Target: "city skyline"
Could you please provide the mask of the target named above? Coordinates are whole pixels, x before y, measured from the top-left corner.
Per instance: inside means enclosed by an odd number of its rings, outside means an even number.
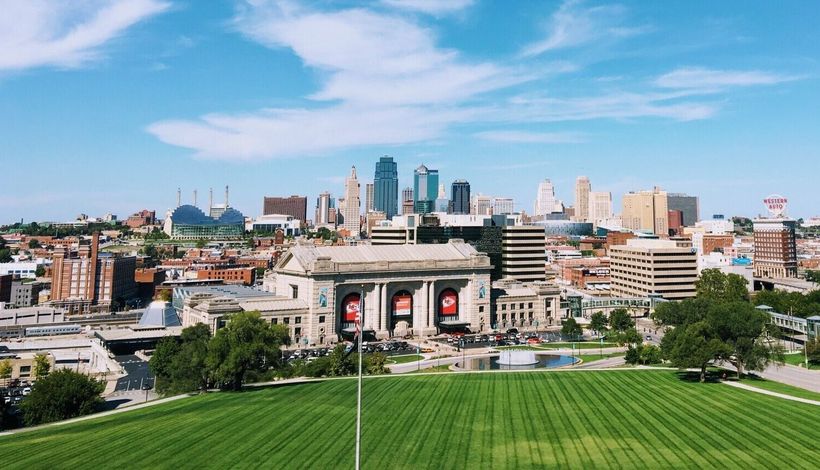
[[[611,191],[616,212],[624,193],[655,187],[700,196],[702,218],[714,213],[753,216],[763,212],[760,200],[771,192],[789,196],[792,217],[814,217],[812,168],[818,159],[817,116],[808,105],[817,99],[817,51],[811,20],[819,8],[811,3],[781,8],[763,1],[706,5],[685,2],[604,4],[578,1],[510,5],[481,1],[444,2],[434,11],[419,3],[368,2],[356,8],[344,3],[224,2],[193,6],[171,1],[131,0],[119,9],[100,1],[74,11],[56,8],[41,12],[35,2],[22,2],[13,18],[20,28],[0,28],[4,42],[18,45],[0,54],[0,99],[4,104],[0,156],[28,164],[10,166],[0,192],[0,223],[71,219],[81,212],[97,216],[112,212],[123,218],[144,208],[163,213],[174,205],[177,186],[186,193],[231,185],[233,205],[247,215],[258,215],[261,196],[300,194],[312,200],[325,189],[340,197],[346,172],[352,165],[370,170],[381,155],[392,155],[398,164],[399,187],[412,186],[412,170],[422,163],[440,171],[442,185],[466,178],[477,193],[514,198],[517,208],[528,210],[539,181],[548,178],[556,185],[556,198],[571,204],[576,176],[589,176],[593,191]],[[80,41],[70,31],[79,24],[97,33]],[[300,39],[321,24],[311,44]],[[144,178],[123,176],[145,170]],[[357,34],[344,34],[353,25]]]

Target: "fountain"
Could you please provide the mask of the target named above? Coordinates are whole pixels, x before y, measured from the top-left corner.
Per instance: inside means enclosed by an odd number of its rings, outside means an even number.
[[[496,362],[501,365],[508,366],[524,366],[537,364],[539,361],[533,351],[519,350],[505,350],[501,352],[499,357]]]

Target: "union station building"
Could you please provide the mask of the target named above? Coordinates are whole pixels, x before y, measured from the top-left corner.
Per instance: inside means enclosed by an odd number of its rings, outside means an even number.
[[[354,319],[361,309],[365,337],[383,338],[406,335],[425,336],[457,331],[491,331],[491,266],[489,258],[461,240],[455,239],[443,244],[383,246],[362,245],[354,246],[321,246],[300,242],[281,258],[264,282],[265,289],[281,297],[301,300],[306,306],[304,314],[299,318],[301,338],[305,344],[334,343],[339,337],[350,338],[355,330]]]

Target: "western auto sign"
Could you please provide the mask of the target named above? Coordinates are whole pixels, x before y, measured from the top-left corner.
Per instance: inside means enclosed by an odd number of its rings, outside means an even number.
[[[457,293],[452,290],[447,290],[442,293],[440,297],[440,315],[458,315],[458,300]]]
[[[764,204],[769,212],[775,217],[782,216],[785,212],[788,202],[787,198],[780,195],[774,194],[768,196],[763,200]]]

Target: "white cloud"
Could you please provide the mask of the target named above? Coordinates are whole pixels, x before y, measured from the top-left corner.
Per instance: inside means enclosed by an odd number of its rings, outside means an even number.
[[[719,91],[731,87],[736,87],[760,85],[769,85],[798,79],[795,77],[754,70],[747,71],[716,70],[699,67],[683,67],[658,77],[654,82],[656,86],[664,88],[699,90],[703,92],[712,91]]]
[[[51,66],[71,68],[78,67],[98,58],[101,52],[101,47],[135,24],[168,9],[170,5],[166,2],[158,0],[94,0],[85,2],[67,1],[24,0],[20,1],[3,1],[0,7],[0,70],[21,70],[34,67]]]
[[[382,0],[381,3],[391,7],[410,11],[414,11],[432,15],[439,16],[459,11],[471,6],[475,0]]]
[[[324,72],[324,83],[309,98],[324,105],[318,108],[262,110],[244,115],[211,114],[196,120],[170,120],[152,124],[147,130],[166,143],[192,149],[201,157],[236,159],[257,159],[321,153],[344,148],[367,145],[389,145],[416,142],[439,137],[449,125],[474,118],[476,111],[463,104],[478,95],[527,80],[527,76],[488,62],[472,64],[461,59],[457,51],[437,48],[433,32],[405,18],[358,8],[338,11],[314,11],[286,1],[253,0],[241,5],[233,22],[234,27],[247,37],[269,47],[291,49],[307,66]]]
[[[580,0],[567,0],[561,6],[551,17],[548,23],[546,37],[525,47],[521,54],[526,57],[538,55],[553,50],[580,46],[606,38],[615,39],[629,37],[645,33],[653,29],[648,26],[627,27],[618,25],[623,21],[627,11],[621,5],[610,5],[585,8]]]
[[[549,132],[532,132],[508,130],[496,130],[494,131],[485,131],[474,134],[474,136],[484,140],[499,142],[516,143],[579,143],[584,141],[578,133],[565,133],[561,132],[557,133]]]

